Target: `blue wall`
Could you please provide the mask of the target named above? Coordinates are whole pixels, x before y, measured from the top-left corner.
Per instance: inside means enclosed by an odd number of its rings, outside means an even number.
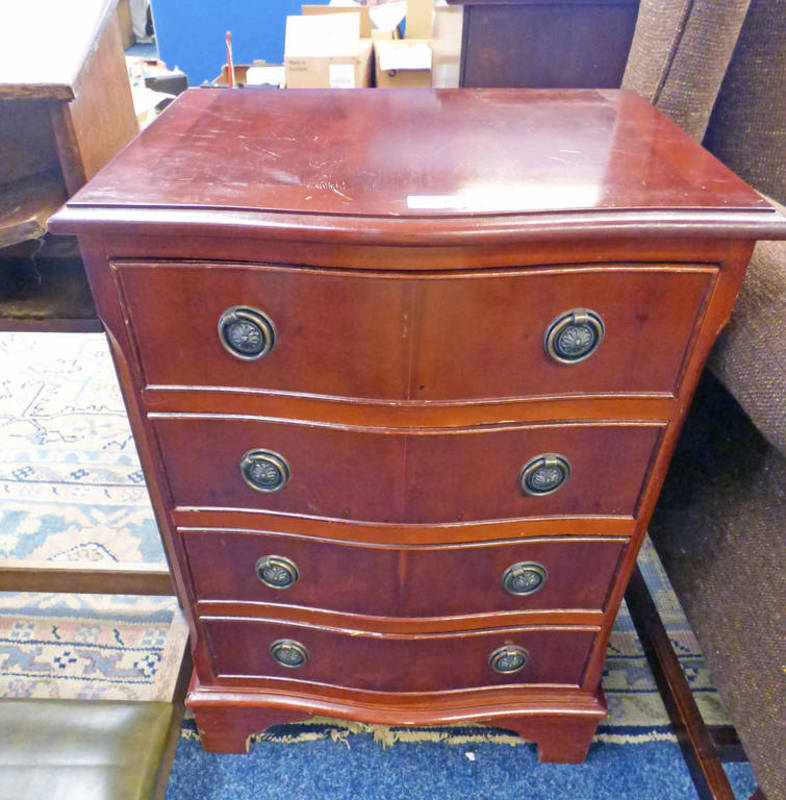
[[[197,85],[220,74],[221,67],[226,61],[225,32],[230,29],[232,35],[234,60],[236,64],[249,63],[255,59],[262,59],[270,63],[282,63],[286,15],[300,14],[301,0],[152,0],[154,21],[160,59],[171,69],[178,67],[188,75],[190,85]],[[314,4],[326,4],[328,0],[305,0]]]

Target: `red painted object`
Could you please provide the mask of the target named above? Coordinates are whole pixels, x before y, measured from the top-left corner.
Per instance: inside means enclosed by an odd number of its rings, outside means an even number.
[[[242,753],[250,733],[316,713],[397,725],[489,722],[537,741],[541,760],[581,762],[605,707],[599,684],[608,637],[704,359],[731,309],[756,239],[786,237],[786,219],[648,104],[629,91],[262,91],[189,90],[53,218],[53,231],[78,234],[102,321],[106,327],[173,575],[191,625],[195,672],[189,697],[207,750]]]

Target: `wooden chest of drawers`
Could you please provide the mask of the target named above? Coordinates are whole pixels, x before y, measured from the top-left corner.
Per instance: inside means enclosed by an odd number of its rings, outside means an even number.
[[[786,220],[643,100],[627,92],[514,90],[290,92],[195,90],[186,93],[53,218],[54,231],[78,234],[101,317],[106,327],[176,586],[190,620],[195,671],[189,698],[207,750],[244,751],[250,733],[316,713],[393,725],[481,721],[516,731],[537,742],[543,760],[581,761],[605,707],[600,684],[607,639],[704,359],[733,305],[755,239],[786,236]]]

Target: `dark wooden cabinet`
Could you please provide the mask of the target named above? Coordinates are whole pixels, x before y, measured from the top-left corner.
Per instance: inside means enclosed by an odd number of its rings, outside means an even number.
[[[76,3],[55,3],[45,0],[4,3],[0,53],[0,277],[0,330],[102,331],[76,248],[61,241],[55,248],[43,239],[48,218],[140,130],[135,114],[114,0],[82,0]]]
[[[615,88],[620,86],[638,15],[639,0],[448,0],[449,4],[463,7],[463,16],[459,84],[465,87],[596,88]]]
[[[317,713],[392,724],[492,723],[537,741],[542,760],[581,761],[605,708],[600,682],[607,640],[702,364],[729,313],[757,237],[786,237],[786,220],[670,122],[633,93],[614,91],[266,91],[190,90],[55,215],[53,230],[77,234],[110,342],[173,575],[190,621],[195,670],[189,698],[207,750],[242,752],[252,732]]]

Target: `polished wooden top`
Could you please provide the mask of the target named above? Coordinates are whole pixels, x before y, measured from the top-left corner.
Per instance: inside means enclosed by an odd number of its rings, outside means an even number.
[[[634,92],[610,90],[302,90],[294,91],[195,89],[187,92],[68,203],[70,211],[54,219],[53,230],[71,233],[97,221],[153,221],[154,215],[139,209],[193,209],[213,224],[258,225],[271,228],[356,228],[359,234],[413,240],[448,231],[539,230],[595,225],[603,215],[613,225],[653,226],[685,232],[719,224],[734,233],[786,235],[786,221],[736,176]]]

